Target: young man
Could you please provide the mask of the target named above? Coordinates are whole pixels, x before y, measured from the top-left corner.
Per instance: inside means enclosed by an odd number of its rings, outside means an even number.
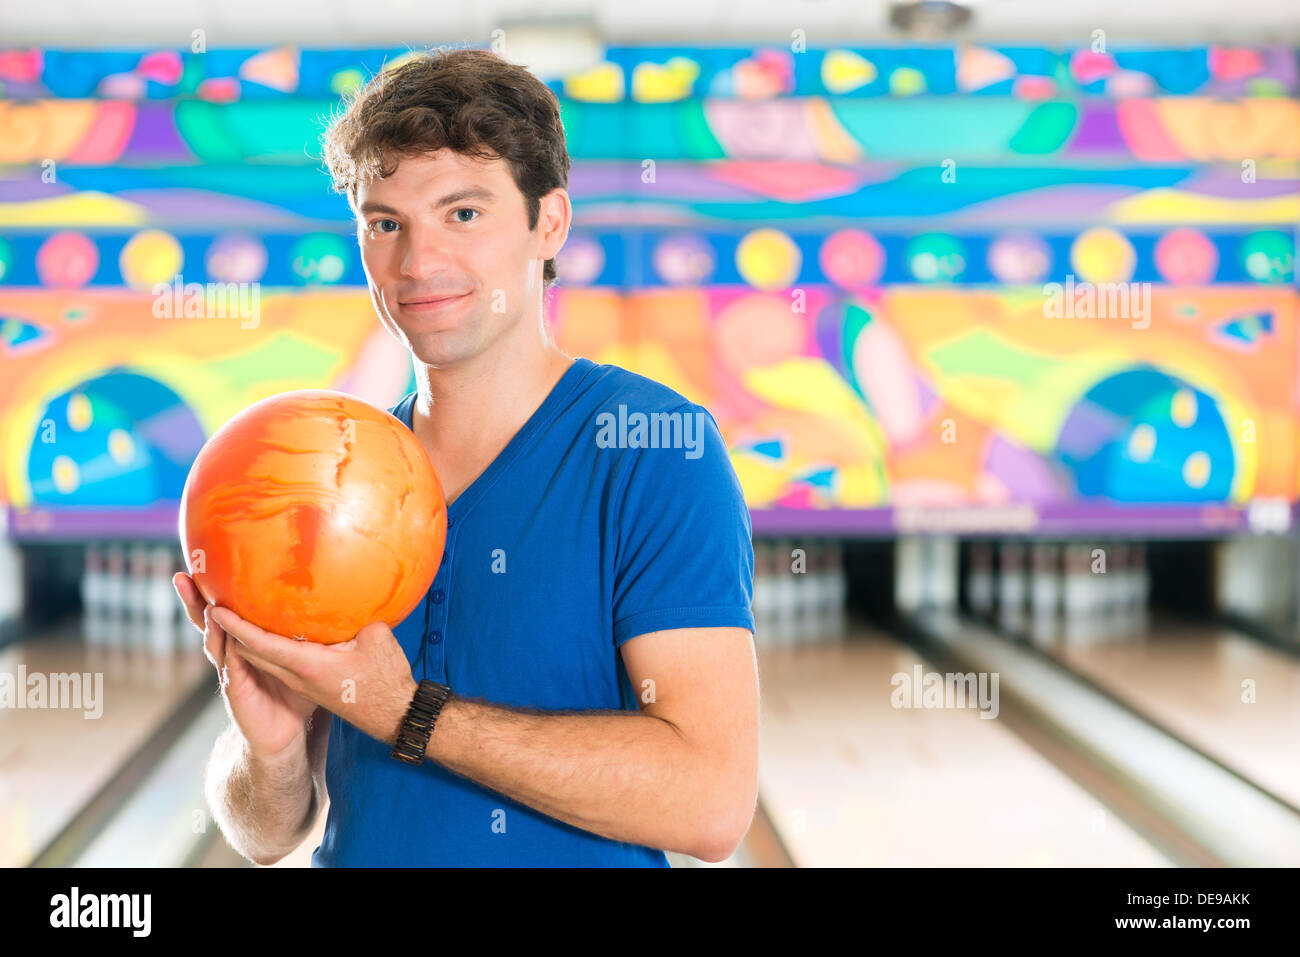
[[[328,796],[329,815],[316,866],[667,866],[666,849],[717,862],[729,857],[746,833],[756,804],[758,685],[752,639],[753,556],[749,515],[717,425],[706,411],[658,383],[619,368],[565,355],[549,339],[542,303],[571,222],[567,155],[557,99],[536,77],[488,52],[465,49],[416,59],[374,79],[331,126],[325,138],[326,164],[357,215],[359,245],[379,321],[411,352],[419,388],[392,409],[426,447],[448,496],[448,533],[441,568],[423,604],[393,631],[376,623],[342,645],[325,646],[269,635],[225,609],[206,608],[187,575],[174,582],[221,678],[232,725],[215,746],[208,770],[208,800],[231,846],[260,864],[277,861],[305,839]]]

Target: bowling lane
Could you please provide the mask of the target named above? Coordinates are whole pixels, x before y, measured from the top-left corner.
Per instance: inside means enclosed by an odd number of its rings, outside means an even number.
[[[1137,640],[1085,644],[1057,643],[1049,651],[1066,665],[1211,757],[1296,807],[1300,805],[1300,659],[1232,630],[1183,624],[1164,624]],[[1248,682],[1253,683],[1254,701],[1247,699]]]
[[[0,673],[30,682],[32,676],[72,674],[91,676],[78,684],[87,694],[78,707],[7,707],[0,710],[0,867],[24,866],[78,814],[202,683],[216,683],[192,628],[189,641],[170,652],[152,652],[143,647],[100,647],[83,643],[80,626],[74,619],[70,625],[0,649]]]
[[[763,707],[760,740],[760,795],[774,826],[798,866],[1169,866],[1163,855],[1001,723],[966,709],[896,709],[891,703],[892,675],[936,670],[903,645],[881,633],[855,628],[848,642],[758,648]]]

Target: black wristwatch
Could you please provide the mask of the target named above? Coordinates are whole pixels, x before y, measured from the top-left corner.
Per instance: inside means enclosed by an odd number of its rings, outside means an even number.
[[[417,766],[423,764],[426,749],[439,713],[452,694],[449,686],[425,679],[420,682],[404,720],[391,755],[394,759]]]

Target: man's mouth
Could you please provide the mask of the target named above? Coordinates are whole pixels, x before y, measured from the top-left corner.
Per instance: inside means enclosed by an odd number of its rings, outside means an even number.
[[[469,293],[462,294],[418,297],[405,300],[399,300],[398,305],[403,312],[409,315],[426,314],[430,316],[437,316],[450,311],[463,300],[468,297]]]
[[[462,298],[465,294],[451,294],[447,295],[441,295],[411,298],[406,300],[399,300],[399,305],[405,306],[420,305],[430,305],[455,299]]]

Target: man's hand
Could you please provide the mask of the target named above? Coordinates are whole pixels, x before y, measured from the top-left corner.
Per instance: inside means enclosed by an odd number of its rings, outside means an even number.
[[[214,622],[230,636],[234,652],[263,676],[276,680],[292,693],[322,707],[385,744],[394,745],[403,720],[418,687],[405,654],[391,630],[381,622],[367,625],[351,641],[326,645],[276,635],[242,619],[227,608],[215,607],[209,612]]]
[[[211,610],[188,574],[179,573],[173,577],[173,585],[184,606],[189,620],[204,636],[204,654],[218,672],[224,702],[231,719],[238,727],[253,754],[261,759],[272,759],[287,753],[290,746],[304,747],[305,721],[315,711],[316,703],[294,692],[276,678],[252,668],[236,642],[228,641],[227,634],[210,616]]]

